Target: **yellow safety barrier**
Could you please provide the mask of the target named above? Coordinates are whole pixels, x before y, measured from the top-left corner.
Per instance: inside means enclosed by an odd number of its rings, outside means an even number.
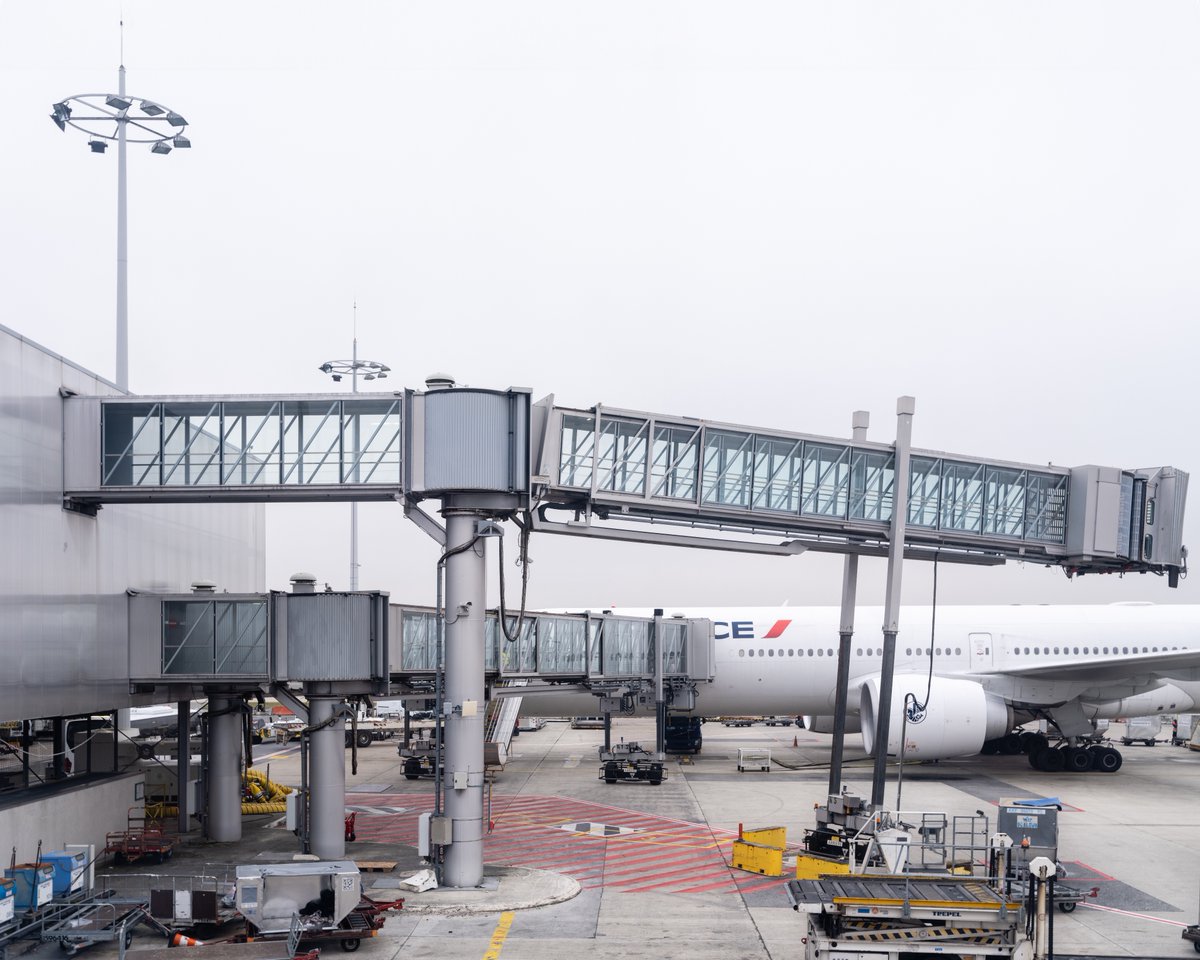
[[[801,854],[796,857],[796,879],[817,879],[821,876],[826,875],[840,874],[844,875],[850,873],[850,867],[847,861],[822,857],[811,854]]]
[[[786,844],[786,827],[771,827],[746,829],[739,827],[739,838],[733,842],[732,863],[734,868],[767,876],[782,876],[783,870],[782,860]]]

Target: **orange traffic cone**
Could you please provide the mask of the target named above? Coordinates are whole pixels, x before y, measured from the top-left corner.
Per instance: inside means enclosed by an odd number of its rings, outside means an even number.
[[[173,938],[170,945],[174,947],[201,946],[205,945],[205,942],[176,932]]]
[[[793,739],[793,748],[798,747],[798,736],[794,736]]]

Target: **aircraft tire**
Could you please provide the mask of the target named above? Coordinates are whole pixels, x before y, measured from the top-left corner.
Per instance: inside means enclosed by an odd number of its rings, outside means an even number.
[[[1066,768],[1069,772],[1082,773],[1090,771],[1093,767],[1094,758],[1086,748],[1074,747],[1069,747],[1064,750]]]
[[[1095,751],[1093,769],[1099,772],[1108,773],[1114,773],[1121,768],[1123,761],[1122,754],[1116,749],[1105,747],[1098,747]]]
[[[999,740],[991,739],[993,740],[986,740],[983,744],[980,751],[981,755],[994,755],[1000,753]]]
[[[1024,752],[1031,756],[1048,747],[1049,743],[1048,739],[1043,735],[1039,733],[1031,733],[1023,736],[1023,748]]]
[[[999,739],[1000,751],[1003,755],[1016,755],[1022,752],[1022,744],[1020,735],[1013,733],[1009,733]]]
[[[1048,747],[1035,754],[1036,768],[1044,772],[1055,773],[1064,771],[1066,764],[1066,756],[1060,749]]]

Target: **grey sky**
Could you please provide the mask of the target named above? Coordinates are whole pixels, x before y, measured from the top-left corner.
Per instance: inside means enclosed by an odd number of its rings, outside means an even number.
[[[1200,9],[1190,3],[354,3],[171,3],[125,0],[125,56],[130,94],[156,99],[185,115],[194,148],[160,158],[133,147],[130,159],[131,389],[147,393],[320,391],[332,388],[316,365],[350,355],[351,303],[357,297],[361,355],[393,366],[392,386],[415,386],[436,369],[474,386],[525,385],[570,405],[606,404],[847,437],[852,409],[872,411],[872,439],[891,439],[897,395],[917,396],[916,445],[1033,463],[1200,466],[1196,411],[1200,135],[1194,118],[1200,87]],[[47,118],[51,102],[72,94],[116,90],[118,2],[0,2],[0,76],[7,94],[0,176],[2,322],[105,376],[113,376],[115,155],[92,156],[76,131],[61,134]],[[837,603],[839,558],[763,559],[541,538],[534,538],[530,599],[541,606]],[[1057,571],[946,570],[939,599],[949,602],[1193,600],[1192,583],[1170,592],[1159,578],[1065,580]],[[298,567],[347,585],[347,507],[270,507],[268,584],[278,587]],[[435,547],[393,508],[362,507],[362,582],[414,602],[432,600]],[[928,600],[929,569],[910,565],[904,599]],[[882,564],[865,563],[860,597],[882,597]],[[1200,545],[1200,492],[1194,492],[1188,542]]]

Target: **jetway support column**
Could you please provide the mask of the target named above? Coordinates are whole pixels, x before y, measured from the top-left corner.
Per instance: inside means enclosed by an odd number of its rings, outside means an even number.
[[[897,400],[897,434],[895,446],[893,494],[893,512],[890,532],[883,632],[883,646],[871,802],[872,811],[883,810],[885,780],[892,705],[896,639],[897,635],[908,505],[908,480],[910,473],[912,418],[915,411],[915,399],[904,395]]]
[[[309,728],[322,727],[309,733],[308,767],[310,852],[324,860],[336,860],[345,857],[345,718],[341,698],[309,695]]]
[[[856,597],[858,558],[857,554],[847,554],[844,558],[844,568],[840,618],[839,641],[833,739],[831,754],[828,793],[831,797],[841,793],[849,678]],[[852,416],[853,440],[857,442],[865,441],[869,422],[869,412],[856,410]]]
[[[655,656],[655,679],[656,729],[656,757],[661,761],[665,756],[665,735],[666,707],[663,676],[664,668],[663,633],[662,629],[663,617],[663,609],[654,609],[653,632]]]
[[[189,809],[188,786],[191,772],[190,735],[190,700],[182,700],[177,703],[177,761],[176,765],[177,781],[177,810],[178,816],[177,829],[181,837],[189,832],[191,811]]]
[[[485,583],[486,539],[477,536],[477,522],[486,516],[471,509],[443,509],[447,527],[445,634],[445,673],[444,706],[445,740],[442,773],[446,815],[451,821],[451,843],[445,850],[442,881],[445,886],[461,888],[479,887],[483,879],[484,763]]]
[[[242,770],[241,701],[237,699],[209,696],[208,799],[208,838],[218,842],[233,842],[242,839]]]

